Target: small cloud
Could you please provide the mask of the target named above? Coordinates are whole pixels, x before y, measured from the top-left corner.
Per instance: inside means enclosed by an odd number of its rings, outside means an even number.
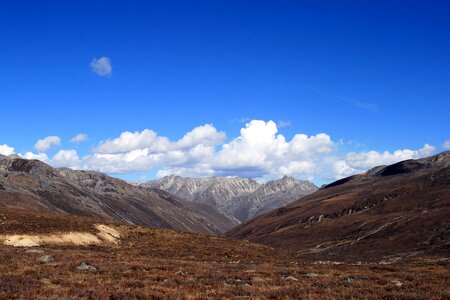
[[[446,140],[442,145],[442,148],[446,150],[449,150],[450,148],[450,140]]]
[[[47,138],[41,139],[37,141],[34,147],[36,149],[40,152],[42,153],[54,147],[59,146],[61,145],[61,141],[60,137],[56,136],[48,136]]]
[[[107,57],[102,57],[98,59],[96,58],[95,58],[91,61],[90,66],[92,71],[98,75],[98,76],[105,77],[112,75],[112,67],[111,60]]]
[[[374,112],[377,112],[378,110],[378,106],[375,104],[374,103],[361,101],[346,97],[340,96],[336,96],[336,98],[346,102],[358,108]]]
[[[80,133],[73,137],[70,141],[71,143],[75,143],[77,144],[86,140],[87,140],[88,137],[87,134]]]
[[[239,123],[244,124],[249,122],[250,120],[251,122],[251,118],[247,117],[241,117],[239,118],[233,119],[229,122],[234,123]]]
[[[291,122],[289,121],[285,121],[281,120],[277,122],[277,127],[280,128],[287,127],[291,126]]]

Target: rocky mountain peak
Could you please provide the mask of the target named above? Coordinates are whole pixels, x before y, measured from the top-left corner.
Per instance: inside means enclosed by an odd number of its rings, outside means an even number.
[[[170,175],[156,180],[149,181],[143,185],[145,186],[164,190],[181,198],[194,202],[206,203],[214,206],[224,213],[230,216],[235,217],[242,221],[254,216],[298,199],[317,190],[316,186],[307,181],[298,180],[290,176],[285,176],[279,179],[270,181],[265,184],[261,184],[251,178],[219,177],[193,178]]]

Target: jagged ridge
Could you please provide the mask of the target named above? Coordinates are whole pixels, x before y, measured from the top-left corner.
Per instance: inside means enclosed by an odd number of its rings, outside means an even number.
[[[270,181],[265,184],[261,184],[252,179],[246,178],[213,177],[203,178],[191,178],[172,175],[145,183],[144,186],[161,189],[169,192],[181,198],[198,203],[206,203],[214,206],[222,212],[239,220],[244,221],[277,207],[282,206],[296,200],[317,190],[317,187],[308,181],[297,180],[292,177],[286,176],[281,179]]]

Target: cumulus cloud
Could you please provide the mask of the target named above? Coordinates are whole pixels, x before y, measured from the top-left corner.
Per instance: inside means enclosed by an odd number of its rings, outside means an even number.
[[[333,141],[327,133],[319,133],[315,135],[297,134],[288,140],[278,132],[278,124],[272,121],[252,120],[246,124],[238,136],[225,143],[225,133],[218,131],[213,125],[209,124],[197,127],[187,133],[179,141],[172,141],[166,137],[158,136],[157,132],[147,129],[140,132],[124,132],[114,139],[101,142],[91,155],[83,157],[80,162],[83,168],[90,168],[110,173],[142,172],[158,168],[157,176],[176,174],[186,176],[233,176],[263,178],[270,178],[288,175],[309,179],[333,180],[361,172],[381,164],[388,164],[411,158],[417,158],[429,155],[435,151],[435,147],[426,144],[423,148],[416,150],[405,149],[392,152],[384,151],[351,152],[339,156],[337,149],[340,144]]]
[[[61,141],[60,137],[56,136],[49,136],[47,137],[46,137],[37,141],[34,147],[38,151],[43,153],[50,149],[61,145]]]
[[[450,140],[446,140],[442,145],[442,148],[446,150],[449,150],[450,148]]]
[[[107,57],[100,57],[99,59],[95,58],[91,61],[90,66],[92,71],[98,75],[98,76],[105,77],[112,75],[112,67],[111,60]]]
[[[94,149],[95,153],[109,154],[120,153],[132,151],[138,149],[143,149],[148,148],[154,151],[164,151],[168,149],[169,140],[167,138],[159,137],[158,138],[157,133],[151,130],[146,129],[141,132],[132,132],[126,131],[122,133],[119,137],[114,139],[101,142],[99,146]]]
[[[432,155],[437,148],[426,143],[421,149],[415,150],[405,149],[392,152],[387,151],[381,152],[376,151],[358,152],[351,152],[346,154],[343,160],[338,160],[333,163],[333,179],[337,179],[354,174],[360,173],[376,166],[392,164],[401,161],[409,159],[416,159]]]
[[[138,149],[123,153],[108,154],[96,153],[83,157],[82,162],[84,169],[92,169],[107,173],[121,173],[136,172],[149,171],[163,162],[161,154],[150,153],[149,149]]]
[[[8,156],[9,155],[13,154],[14,152],[14,147],[11,147],[5,144],[1,145],[0,146],[0,154]]]
[[[80,167],[80,159],[77,154],[76,150],[59,150],[54,156],[51,160],[51,164],[56,167],[65,167],[72,168],[76,169]]]
[[[177,149],[181,149],[190,148],[200,145],[206,146],[206,147],[210,146],[214,146],[219,144],[223,142],[226,136],[224,132],[218,132],[215,127],[210,124],[206,124],[195,128],[189,132],[181,139],[176,143],[175,143],[173,148]]]
[[[71,137],[70,142],[77,144],[81,142],[86,141],[88,137],[86,134],[81,133],[79,134],[78,134],[72,138]]]
[[[410,159],[415,159],[426,156],[430,155],[434,152],[436,148],[425,143],[424,147],[418,150],[408,150],[410,149],[397,150],[391,153],[387,151],[382,152],[372,151],[356,153],[357,152],[351,152],[346,155],[346,161],[350,167],[358,169],[364,169],[371,168],[378,165],[387,165],[392,164],[399,161]]]
[[[44,162],[48,162],[48,156],[44,153],[34,153],[30,152],[22,153],[15,153],[14,148],[9,146],[5,144],[1,145],[0,146],[0,154],[8,156],[14,154],[18,155],[20,157],[27,159],[34,159],[39,160]]]
[[[206,124],[195,128],[186,134],[177,142],[172,142],[166,137],[161,137],[153,130],[146,129],[141,132],[131,132],[127,131],[122,133],[118,138],[102,142],[93,152],[107,154],[122,153],[138,149],[147,149],[152,152],[157,153],[172,151],[182,149],[192,148],[198,145],[210,146],[214,146],[224,141],[225,133],[216,131],[216,128],[209,124]]]
[[[194,128],[178,140],[171,140],[149,129],[132,132],[127,131],[112,139],[100,142],[91,154],[80,157],[75,150],[59,150],[51,160],[42,152],[38,154],[27,153],[23,156],[35,158],[39,156],[44,160],[57,167],[68,167],[80,169],[92,169],[113,174],[135,172],[146,172],[157,169],[157,177],[173,174],[196,177],[207,176],[228,176],[251,177],[261,180],[276,178],[285,175],[290,175],[309,180],[329,181],[362,172],[375,166],[394,163],[402,160],[423,157],[433,154],[436,148],[427,144],[417,150],[405,149],[393,151],[364,151],[343,153],[339,148],[343,143],[335,142],[327,133],[319,133],[314,135],[296,134],[289,140],[279,132],[279,125],[272,121],[253,120],[246,123],[237,136],[225,142],[226,136],[224,132],[220,132],[211,123]]]
[[[375,166],[394,163],[402,160],[427,156],[433,154],[435,147],[425,144],[423,148],[416,150],[405,149],[392,152],[384,151],[353,152],[342,155],[337,155],[339,143],[335,143],[328,134],[322,133],[310,136],[303,134],[297,134],[288,142],[283,135],[279,134],[277,124],[271,121],[266,122],[257,120],[253,120],[241,129],[240,135],[228,143],[224,144],[215,152],[213,148],[192,160],[192,151],[183,154],[187,160],[171,164],[167,162],[158,173],[158,177],[170,174],[177,174],[185,176],[237,175],[260,178],[290,175],[308,179],[334,180],[364,171]]]
[[[37,153],[27,152],[23,154],[21,153],[17,154],[21,157],[27,159],[34,159],[42,161],[48,163],[48,158],[47,154],[43,153]]]

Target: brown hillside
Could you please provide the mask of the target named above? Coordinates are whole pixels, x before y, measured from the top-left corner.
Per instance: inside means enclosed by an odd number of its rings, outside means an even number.
[[[339,180],[292,204],[256,218],[230,231],[227,236],[251,241],[287,250],[297,257],[332,260],[371,261],[378,261],[382,259],[430,256],[450,256],[450,152],[445,152],[426,159],[405,161],[389,166],[375,168],[363,174]]]
[[[237,221],[220,213],[217,209],[206,204],[198,204],[182,200],[166,192],[149,188],[130,185],[126,182],[95,171],[79,171],[67,169],[57,169],[37,160],[28,160],[15,157],[0,157],[0,207],[4,207],[28,209],[36,211],[44,211],[81,216],[87,216],[125,222],[132,224],[214,234],[220,234],[236,225]]]

